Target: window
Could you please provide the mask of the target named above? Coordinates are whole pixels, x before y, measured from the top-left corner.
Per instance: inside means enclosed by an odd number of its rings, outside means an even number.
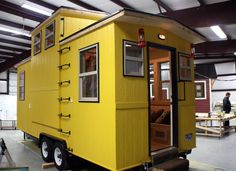
[[[137,43],[134,42],[124,41],[123,45],[124,53],[124,75],[127,76],[137,76],[142,77],[144,76],[143,65],[143,48],[139,48],[137,44]]]
[[[195,98],[198,99],[206,99],[206,81],[195,81]]]
[[[47,26],[45,30],[45,49],[46,49],[54,45],[54,32],[55,28],[54,30],[55,24],[55,22],[53,22]]]
[[[80,50],[79,51],[79,96],[79,100],[82,101],[98,101],[98,44],[96,44]]]
[[[165,100],[169,100],[170,98],[170,62],[161,62],[160,65],[160,99]]]
[[[19,100],[23,101],[24,99],[25,101],[25,72],[24,71],[20,73],[19,76]]]
[[[7,71],[0,73],[0,94],[9,94],[9,75],[8,71]]]
[[[35,55],[41,52],[41,32],[39,32],[34,38],[34,55]]]
[[[191,67],[191,61],[189,55],[181,52],[179,52],[178,54],[179,72],[179,81],[190,81],[192,80]]]

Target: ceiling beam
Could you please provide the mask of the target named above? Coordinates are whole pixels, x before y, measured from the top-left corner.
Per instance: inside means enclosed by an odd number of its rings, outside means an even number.
[[[134,8],[127,4],[128,3],[123,2],[120,0],[109,0],[111,1],[119,6],[123,8],[134,9]]]
[[[58,7],[53,5],[41,0],[26,0],[31,2],[39,5],[45,7],[54,11],[55,11],[59,8]]]
[[[232,55],[233,54],[229,55],[221,55],[217,56],[205,54],[203,55],[199,55],[201,56],[196,55],[194,59],[195,60],[200,60],[215,59],[236,59],[236,56]]]
[[[0,4],[0,10],[5,12],[19,16],[25,18],[36,21],[41,22],[43,21],[48,17],[40,14],[27,9],[25,9],[18,5],[12,4],[14,3],[10,3],[6,1],[4,1],[2,0]]]
[[[3,49],[17,52],[23,52],[26,50],[23,49],[11,47],[2,45],[0,45],[0,49]]]
[[[168,13],[169,12],[174,11],[172,9],[160,0],[155,0],[153,1],[157,3],[157,5],[158,5],[165,9]],[[160,10],[160,12],[161,12],[161,11]]]
[[[19,29],[23,29],[29,31],[31,31],[35,28],[28,26],[27,26],[20,24],[9,21],[2,19],[0,19],[0,24],[6,25],[7,26],[14,27]]]
[[[205,6],[207,4],[203,1],[205,0],[198,0],[198,1],[200,4],[200,6]]]
[[[19,46],[27,47],[29,48],[32,46],[29,44],[20,42],[6,39],[0,38],[0,42],[11,44]]]
[[[2,31],[0,29],[0,33],[1,35],[5,35],[9,36],[23,39],[31,41],[31,37],[26,36],[22,35],[20,35],[8,32]]]
[[[90,10],[101,11],[103,11],[95,7],[83,2],[79,0],[67,0],[77,5],[87,9]]]
[[[11,56],[5,56],[1,54],[0,53],[0,57],[1,59],[5,59],[5,60],[13,58],[14,56],[9,57]]]
[[[28,50],[19,55],[17,55],[13,58],[8,59],[6,62],[4,62],[0,63],[0,73],[14,66],[14,65],[27,58],[30,57],[31,54],[31,50]]]
[[[195,27],[193,28],[200,27],[208,27],[214,25],[218,25],[223,24],[221,25],[230,24],[235,24],[236,22],[236,11],[235,13],[236,5],[236,1],[227,1],[225,2],[212,4],[198,7],[191,8],[180,10],[163,13],[163,14],[173,18],[190,27]]]
[[[0,55],[2,55],[13,56],[17,54],[13,52],[9,52],[1,51],[0,49]]]
[[[206,53],[204,54],[211,53],[221,53],[219,54],[227,53],[231,53],[235,52],[236,48],[236,40],[226,40],[224,41],[220,41],[206,42],[198,44],[195,44],[195,52],[198,53]]]

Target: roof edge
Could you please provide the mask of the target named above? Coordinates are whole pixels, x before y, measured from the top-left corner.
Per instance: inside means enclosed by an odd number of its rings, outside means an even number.
[[[34,28],[35,29],[31,31],[31,35],[32,34],[37,31],[37,29],[43,25],[48,22],[53,18],[59,14],[60,14],[73,13],[71,12],[76,13],[73,15],[81,15],[83,13],[90,14],[91,16],[93,15],[95,17],[100,18],[108,15],[108,13],[98,11],[88,10],[81,10],[65,7],[60,7],[60,8],[53,12],[53,14],[48,18]]]
[[[146,16],[157,17],[175,22],[179,26],[184,27],[186,32],[190,32],[195,36],[202,40],[202,42],[206,41],[207,40],[206,37],[201,34],[195,30],[172,18],[167,16],[155,14],[148,13],[131,9],[127,9],[125,8],[121,10],[106,17],[101,19],[94,23],[74,33],[63,39],[59,41],[60,45],[62,45],[75,39],[85,34],[103,26],[113,21],[126,14],[131,14],[131,16],[135,14],[141,14]]]
[[[27,57],[29,58],[26,58],[13,66],[16,68],[17,68],[22,65],[30,61],[31,61],[31,57]]]

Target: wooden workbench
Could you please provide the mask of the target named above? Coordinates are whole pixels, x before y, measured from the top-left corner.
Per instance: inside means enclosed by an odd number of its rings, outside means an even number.
[[[223,135],[233,129],[235,129],[235,126],[224,127],[223,124],[226,121],[231,120],[236,118],[236,115],[232,114],[225,114],[222,116],[223,115],[216,116],[218,115],[213,115],[209,117],[196,117],[196,123],[197,133],[195,134],[199,135],[210,136],[220,137],[225,136]],[[213,121],[216,121],[220,124],[217,126],[213,126],[212,123]]]

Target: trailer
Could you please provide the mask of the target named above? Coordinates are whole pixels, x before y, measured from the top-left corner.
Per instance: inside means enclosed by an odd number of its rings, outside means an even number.
[[[164,149],[177,148],[178,154],[184,156],[196,146],[194,83],[194,70],[193,57],[191,53],[191,44],[205,41],[205,38],[189,28],[172,19],[162,16],[124,9],[111,15],[90,11],[83,11],[61,8],[32,32],[32,47],[31,57],[18,65],[18,128],[28,134],[38,138],[43,160],[47,162],[53,161],[58,169],[62,170],[68,167],[67,159],[69,154],[77,156],[113,171],[126,170],[140,166],[144,163],[151,163],[155,154]]]

